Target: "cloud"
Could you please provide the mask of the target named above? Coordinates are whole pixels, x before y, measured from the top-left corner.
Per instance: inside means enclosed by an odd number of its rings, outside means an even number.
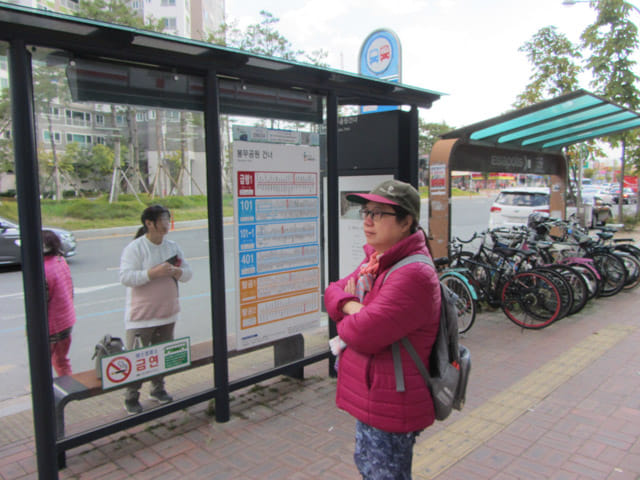
[[[403,55],[403,84],[448,93],[429,110],[422,110],[420,114],[430,121],[445,121],[451,125],[462,126],[489,118],[509,111],[516,97],[528,83],[531,70],[525,55],[517,49],[541,28],[553,24],[572,41],[577,43],[583,29],[594,20],[594,11],[587,5],[563,6],[560,0],[530,0],[526,2],[509,0],[306,0],[271,0],[267,9],[281,20],[277,28],[295,47],[309,52],[322,48],[329,53],[328,60],[331,67],[357,73],[359,51],[366,37],[377,28],[391,28],[400,38]],[[227,0],[227,9],[232,17],[257,20],[264,3],[257,0]]]

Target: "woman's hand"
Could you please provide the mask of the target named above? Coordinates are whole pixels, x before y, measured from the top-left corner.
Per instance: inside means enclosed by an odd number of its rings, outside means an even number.
[[[175,280],[179,280],[181,277],[183,272],[181,268],[176,266],[173,271],[172,276]]]
[[[352,295],[356,295],[356,283],[354,278],[350,278],[344,288],[345,292]]]
[[[182,275],[182,269],[178,268],[167,262],[164,262],[160,264],[153,267],[148,270],[149,279],[161,278],[170,276],[177,279]]]
[[[342,310],[346,315],[351,315],[357,313],[363,308],[364,308],[364,305],[359,302],[355,301],[348,301],[343,305]]]
[[[346,315],[350,315],[358,312],[363,308],[363,304],[359,302],[355,301],[348,301],[343,305],[342,310]],[[347,282],[344,288],[345,293],[356,296],[356,285],[355,278],[350,278]]]

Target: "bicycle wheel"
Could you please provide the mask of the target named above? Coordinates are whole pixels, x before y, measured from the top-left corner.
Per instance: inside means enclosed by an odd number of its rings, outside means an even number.
[[[506,316],[514,323],[522,328],[533,329],[545,328],[558,318],[562,304],[559,292],[554,283],[544,275],[540,273],[529,271],[516,274],[504,284],[501,294],[502,308]]]
[[[580,273],[587,286],[589,294],[588,299],[597,298],[600,294],[602,286],[602,282],[600,277],[598,273],[588,266],[580,263],[572,263],[568,265],[575,270]]]
[[[623,261],[613,254],[606,252],[596,252],[592,256],[595,266],[600,273],[603,280],[600,296],[606,297],[614,295],[620,291],[624,286],[626,279],[626,272]]]
[[[466,269],[468,275],[476,282],[484,288],[488,288],[491,281],[491,273],[489,269],[483,266],[484,262],[477,257],[475,253],[466,251],[462,251],[451,258],[450,267],[453,268],[462,268]]]
[[[589,298],[589,293],[587,285],[583,277],[578,271],[567,265],[553,264],[548,266],[548,267],[560,273],[570,285],[573,295],[573,304],[568,314],[571,315],[580,311],[586,304]]]
[[[632,289],[636,287],[640,284],[640,261],[633,255],[629,253],[616,251],[614,254],[623,260],[626,272],[626,280],[623,289]]]
[[[547,277],[554,283],[560,295],[561,301],[561,308],[557,320],[558,320],[567,316],[573,307],[573,292],[569,283],[559,272],[545,266],[546,267],[537,267],[533,270]]]
[[[618,251],[622,251],[631,254],[639,260],[640,260],[640,248],[632,244],[628,243],[619,243],[614,246],[614,250]]]
[[[452,274],[445,273],[440,277],[440,281],[449,288],[452,292],[456,294],[458,298],[456,303],[458,322],[458,331],[460,334],[468,331],[473,325],[476,315],[476,302],[470,289],[466,282],[457,276]]]
[[[465,262],[465,260],[470,259],[474,257],[475,253],[468,251],[460,251],[450,257],[450,261],[449,266],[452,268],[466,268],[469,266]]]

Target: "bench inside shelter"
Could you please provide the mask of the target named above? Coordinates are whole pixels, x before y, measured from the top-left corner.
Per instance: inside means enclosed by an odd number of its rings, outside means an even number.
[[[65,427],[64,410],[66,405],[73,400],[80,400],[89,398],[116,390],[124,388],[129,384],[119,385],[106,390],[102,390],[102,381],[97,376],[94,368],[67,376],[56,377],[53,382],[55,409],[58,440],[65,438]],[[293,336],[262,344],[242,350],[231,350],[226,354],[230,358],[267,348],[273,347],[274,357],[274,366],[281,366],[303,358],[304,354],[304,338],[301,333]],[[182,368],[162,373],[166,376],[182,372],[191,369],[213,363],[214,359],[212,339],[204,342],[191,345],[191,365]],[[304,374],[304,367],[294,367],[289,373],[291,377],[302,379]],[[142,380],[146,382],[155,377],[151,376]]]

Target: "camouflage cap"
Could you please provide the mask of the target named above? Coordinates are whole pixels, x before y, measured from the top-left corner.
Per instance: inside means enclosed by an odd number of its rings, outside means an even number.
[[[347,200],[357,203],[364,204],[370,201],[392,205],[396,205],[402,208],[412,215],[417,222],[420,218],[420,206],[421,204],[419,192],[410,184],[395,179],[385,181],[378,185],[367,194],[353,193],[347,195]]]

